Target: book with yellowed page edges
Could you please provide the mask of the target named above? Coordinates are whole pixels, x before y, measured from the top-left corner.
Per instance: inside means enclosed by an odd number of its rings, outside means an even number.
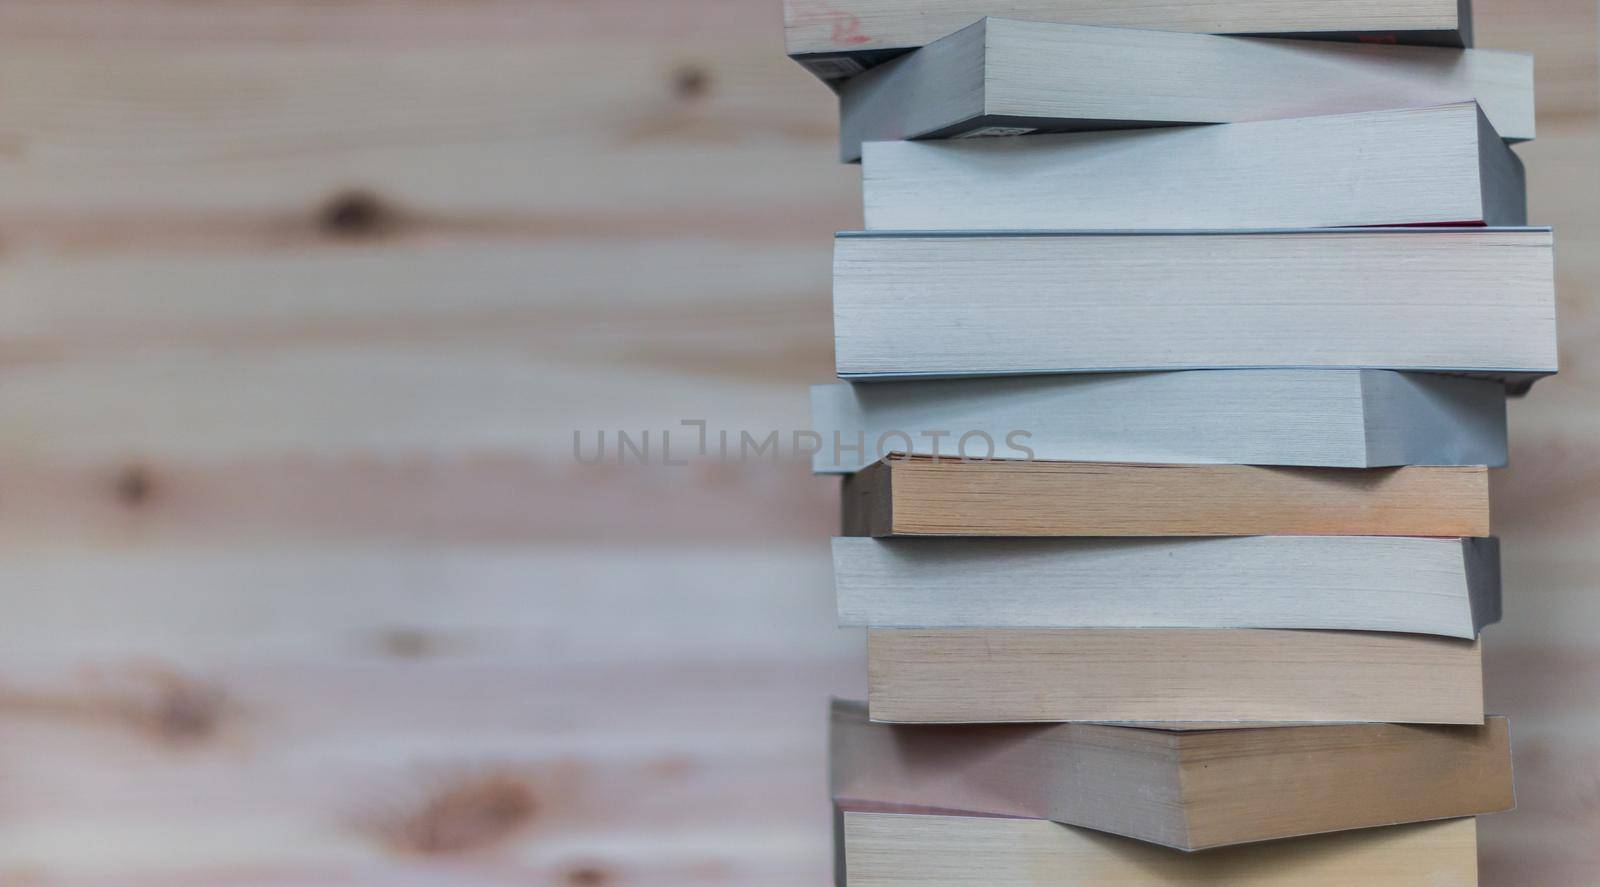
[[[1188,731],[1091,724],[914,726],[873,723],[863,703],[833,700],[830,715],[831,794],[836,803],[851,807],[891,807],[973,816],[1003,816],[1051,820],[1133,838],[1181,850],[1194,850],[1336,831],[1507,811],[1514,806],[1508,723],[1494,716],[1479,724],[1443,727],[1390,724],[1355,724]]]
[[[1301,887],[1474,887],[1478,884],[1476,822],[1469,818],[1273,841],[1190,854],[1045,820],[917,814],[844,808],[836,811],[837,882],[855,887],[885,887],[916,884],[922,887],[1065,887],[1072,884],[1099,887],[1148,887],[1152,885],[1263,887],[1291,884]]]
[[[892,456],[844,479],[841,501],[843,534],[873,536],[1065,536],[1083,537],[1321,535],[1416,536],[1487,536],[1490,529],[1487,469],[1480,466],[1411,466],[1381,469],[1338,469],[1247,466],[1086,463]]]
[[[872,719],[890,723],[1187,722],[1216,724],[1366,722],[1475,725],[1484,719],[1481,651],[1478,641],[1420,634],[1244,629],[873,629],[868,632],[868,699]]]

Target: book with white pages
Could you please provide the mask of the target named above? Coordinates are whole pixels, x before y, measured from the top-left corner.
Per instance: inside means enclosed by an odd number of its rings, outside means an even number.
[[[866,229],[902,230],[1301,228],[1422,225],[1520,226],[1527,223],[1524,167],[1473,101],[1441,106],[1238,123],[1002,138],[867,142],[863,148],[862,177]]]
[[[1506,399],[1502,383],[1434,374],[1370,370],[1260,369],[1064,375],[827,384],[811,389],[812,428],[821,438],[812,466],[817,473],[850,473],[861,469],[894,451],[913,455],[988,458],[1031,458],[1056,461],[1274,465],[1364,468],[1410,465],[1505,465],[1507,458]]]
[[[863,141],[967,137],[1116,129],[1179,124],[1224,123],[1418,107],[1475,100],[1501,137],[1518,142],[1535,137],[1533,67],[1530,55],[1503,51],[1223,36],[988,18],[841,84],[841,160],[859,160]]]
[[[836,236],[833,297],[837,375],[846,380],[1207,369],[1317,368],[1415,370],[1499,379],[1515,393],[1557,370],[1553,237],[1549,228],[1418,227],[1234,231],[846,232]]]
[[[839,625],[878,628],[1033,628],[1316,629],[1427,634],[1471,639],[1500,618],[1500,565],[1497,539],[1339,536],[1258,536],[1230,538],[834,538],[832,548]]]
[[[1200,33],[1278,35],[1333,40],[1461,47],[1472,45],[1472,17],[1468,0],[1211,0],[1188,0],[1182,3],[1131,3],[1124,0],[783,0],[786,53],[824,81],[837,82],[956,31],[988,15],[1006,15],[1016,19]]]

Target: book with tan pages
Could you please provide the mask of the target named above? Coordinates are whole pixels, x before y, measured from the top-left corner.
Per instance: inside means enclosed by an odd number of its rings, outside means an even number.
[[[836,812],[836,883],[850,887],[1064,887],[1278,887],[1289,883],[1301,887],[1476,887],[1478,882],[1476,821],[1470,818],[1323,835],[1184,854],[1140,842],[1042,820],[945,816],[846,810]]]
[[[1215,465],[1169,465],[898,457],[882,461],[842,479],[842,533],[854,536],[1193,536],[1320,535],[1471,537],[1490,534],[1487,468],[1479,466],[1414,466],[1379,469],[1334,469]]]
[[[1416,634],[1252,629],[872,629],[868,631],[868,698],[872,719],[896,723],[1147,722],[1270,723],[1387,722],[1433,724],[1482,724],[1484,717],[1481,649],[1478,641]]]
[[[1108,832],[1186,851],[1343,830],[1502,812],[1515,807],[1508,722],[1493,716],[1480,725],[1441,726],[1354,724],[1187,731],[1095,724],[898,726],[871,722],[864,703],[834,699],[830,719],[830,790],[836,804],[887,806],[957,814],[1045,819]]]

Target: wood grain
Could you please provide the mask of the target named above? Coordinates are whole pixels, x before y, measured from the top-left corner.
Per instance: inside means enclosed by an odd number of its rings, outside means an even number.
[[[624,469],[602,477],[570,465],[571,430],[675,428],[682,417],[764,432],[805,423],[805,385],[830,379],[829,231],[860,226],[858,171],[835,163],[836,97],[784,55],[777,4],[721,0],[251,0],[0,0],[0,602],[0,882],[75,887],[326,885],[818,885],[829,879],[824,699],[865,691],[860,634],[833,628],[825,537],[835,516],[833,483],[805,478],[803,465]],[[1485,634],[1489,703],[1512,717],[1520,809],[1481,823],[1484,884],[1557,887],[1595,882],[1599,698],[1594,485],[1600,477],[1598,362],[1600,247],[1595,6],[1588,0],[1475,2],[1480,46],[1535,52],[1540,140],[1516,148],[1528,165],[1532,221],[1556,226],[1563,372],[1512,407],[1513,467],[1495,478],[1496,530],[1505,538],[1506,621]],[[509,773],[524,776],[540,800],[532,820]]]
[[[829,374],[827,231],[858,224],[856,175],[829,162],[835,119],[827,91],[783,57],[776,14],[747,4],[275,2],[200,7],[162,1],[73,3],[0,3],[0,557],[8,619],[0,665],[0,882],[82,885],[351,884],[817,884],[829,858],[822,736],[827,693],[863,693],[860,635],[833,629],[826,544],[837,495],[800,462],[575,465],[572,433],[678,430],[681,418],[759,434],[804,426],[807,381]]]
[[[307,548],[424,545],[446,548],[544,545],[557,542],[694,543],[716,538],[727,544],[782,541],[797,543],[800,527],[813,531],[812,548],[825,552],[837,506],[829,484],[816,482],[798,462],[746,464],[710,461],[674,468],[628,462],[580,466],[554,455],[533,455],[489,448],[464,456],[353,454],[216,459],[132,457],[114,464],[77,460],[13,459],[0,479],[0,552],[105,545],[143,545],[189,547],[279,545]],[[774,498],[788,503],[790,511],[777,514],[764,505]],[[564,502],[560,511],[529,507],[529,502]]]

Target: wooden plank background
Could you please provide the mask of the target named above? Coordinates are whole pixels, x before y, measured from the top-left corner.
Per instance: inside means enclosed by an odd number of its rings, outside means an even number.
[[[805,426],[805,385],[830,376],[829,231],[859,225],[857,171],[834,164],[832,95],[782,56],[777,0],[0,0],[0,715],[0,885],[553,884],[585,885],[824,884],[829,868],[822,743],[826,695],[862,692],[861,636],[833,628],[826,543],[836,493],[801,464],[577,465],[572,432],[679,429],[682,418],[764,434]],[[1600,881],[1600,600],[1599,411],[1595,343],[1600,241],[1595,8],[1589,0],[1478,0],[1482,44],[1538,52],[1541,140],[1527,147],[1534,219],[1558,226],[1564,374],[1513,408],[1515,466],[1495,479],[1497,527],[1506,540],[1507,620],[1488,634],[1490,707],[1514,716],[1520,810],[1483,823],[1486,884],[1579,884]]]

